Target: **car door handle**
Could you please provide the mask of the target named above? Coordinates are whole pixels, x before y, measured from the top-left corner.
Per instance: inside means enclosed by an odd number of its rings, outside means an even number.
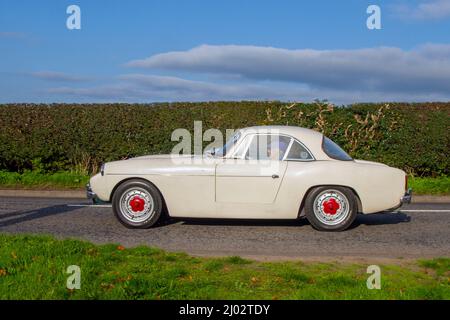
[[[279,178],[279,175],[275,174],[274,175],[273,173],[272,178],[275,179]]]

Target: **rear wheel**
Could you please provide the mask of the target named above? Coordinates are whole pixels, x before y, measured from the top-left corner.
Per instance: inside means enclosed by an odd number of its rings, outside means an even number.
[[[311,191],[308,195],[305,204],[306,217],[313,227],[322,231],[341,231],[346,229],[352,224],[356,217],[358,208],[356,198],[352,190],[344,187],[334,187],[319,187]]]
[[[118,220],[124,225],[129,228],[148,228],[154,225],[160,218],[162,209],[162,198],[158,190],[150,183],[140,180],[131,180],[125,182],[118,187],[114,193],[112,203],[114,213]]]

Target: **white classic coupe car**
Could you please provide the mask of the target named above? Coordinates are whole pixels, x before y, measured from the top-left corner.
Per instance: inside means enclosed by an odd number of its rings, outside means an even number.
[[[317,230],[334,231],[344,230],[350,226],[358,213],[368,214],[396,208],[411,201],[411,191],[407,186],[407,177],[404,171],[379,163],[353,159],[334,142],[320,133],[309,129],[289,126],[263,126],[239,129],[223,147],[210,150],[203,155],[171,155],[144,156],[103,164],[100,173],[92,177],[87,187],[88,198],[112,203],[113,211],[120,222],[129,228],[147,228],[153,226],[162,216],[164,210],[169,217],[199,218],[268,219],[296,219],[305,216]]]

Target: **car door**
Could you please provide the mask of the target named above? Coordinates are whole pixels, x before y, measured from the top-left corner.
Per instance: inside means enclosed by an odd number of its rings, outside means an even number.
[[[249,137],[245,138],[250,140],[242,150],[242,154],[233,159],[227,158],[216,166],[216,202],[221,203],[242,203],[269,204],[274,202],[283,179],[288,164],[283,159],[291,138],[282,136],[266,134],[253,134]]]

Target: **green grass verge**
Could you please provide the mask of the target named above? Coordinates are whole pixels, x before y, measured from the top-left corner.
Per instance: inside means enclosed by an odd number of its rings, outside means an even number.
[[[408,184],[413,190],[413,194],[419,194],[440,195],[450,195],[450,177],[446,176],[436,178],[409,178]]]
[[[338,263],[272,262],[258,262],[246,260],[239,257],[217,258],[195,258],[182,253],[170,253],[157,249],[142,246],[129,249],[114,244],[98,246],[90,243],[76,240],[58,240],[47,236],[0,235],[0,299],[450,299],[450,286],[449,281],[450,259],[446,258],[413,262],[406,262],[401,265],[381,265],[381,290],[370,290],[365,286],[368,275],[366,271],[367,265]],[[70,290],[66,288],[67,277],[66,270],[69,265],[78,265],[81,269],[81,290]]]
[[[82,173],[72,172],[43,173],[35,171],[27,171],[23,173],[0,171],[0,188],[11,188],[44,189],[79,189],[84,188],[90,177]]]
[[[32,171],[28,171],[23,173],[0,171],[0,188],[54,189],[83,189],[89,179],[88,175],[82,173],[72,172],[59,172],[51,174]],[[450,195],[450,177],[444,176],[436,178],[415,178],[413,177],[409,179],[409,184],[412,189],[414,194],[441,195]]]

